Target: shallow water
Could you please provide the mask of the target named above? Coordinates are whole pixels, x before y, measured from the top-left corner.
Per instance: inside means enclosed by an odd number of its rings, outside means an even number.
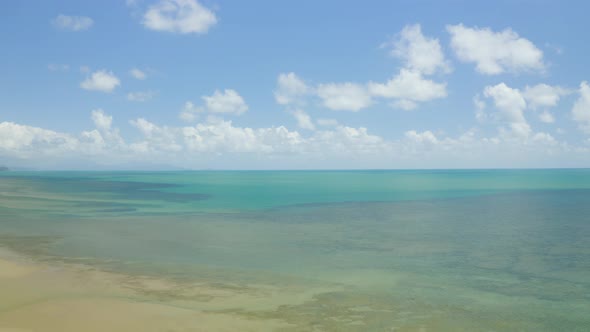
[[[201,282],[213,283],[240,292],[253,288],[294,289],[307,296],[300,300],[279,298],[273,305],[257,305],[257,301],[237,302],[229,306],[217,307],[195,301],[194,307],[257,319],[278,319],[291,324],[286,330],[369,331],[415,330],[520,331],[590,330],[590,178],[590,170],[483,170],[475,171],[354,171],[230,172],[89,172],[3,173],[0,177],[0,245],[45,261],[77,262],[128,275],[157,277],[178,283]],[[160,294],[158,300],[182,301],[184,292],[179,288]]]

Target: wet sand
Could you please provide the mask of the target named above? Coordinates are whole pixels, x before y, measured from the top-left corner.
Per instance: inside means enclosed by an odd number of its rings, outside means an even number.
[[[178,293],[178,285],[167,281],[138,276],[127,276],[104,272],[82,265],[57,264],[51,265],[33,261],[2,249],[0,253],[0,325],[0,332],[17,331],[228,331],[271,331],[287,327],[290,325],[275,319],[256,319],[225,312],[236,306],[244,306],[248,301],[257,302],[259,306],[270,308],[282,302],[286,303],[295,299],[294,294],[266,293],[267,303],[255,293],[248,294],[202,285],[184,285],[183,300],[173,296],[166,297],[167,293]],[[190,300],[191,295],[197,300]]]

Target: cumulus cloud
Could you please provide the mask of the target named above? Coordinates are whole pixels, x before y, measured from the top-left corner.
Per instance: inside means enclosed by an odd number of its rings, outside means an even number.
[[[22,156],[28,156],[33,157],[38,154],[54,153],[61,150],[71,150],[75,148],[76,142],[74,138],[68,134],[60,133],[54,131],[41,128],[18,124],[11,122],[2,122],[0,125],[0,150],[7,152],[11,152],[15,155]]]
[[[112,123],[112,116],[105,114],[103,110],[101,109],[96,109],[98,110],[93,110],[91,113],[91,118],[97,129],[104,131],[108,131],[111,129]]]
[[[392,49],[390,54],[403,60],[405,68],[422,73],[427,75],[432,74],[438,71],[446,72],[450,71],[450,65],[446,60],[438,39],[425,37],[422,33],[421,28],[419,24],[405,26],[397,38],[391,43]]]
[[[299,128],[311,130],[315,130],[315,126],[312,121],[311,117],[305,112],[302,110],[296,110],[290,113],[293,115],[297,122]]]
[[[197,119],[199,113],[205,112],[204,111],[203,107],[198,107],[193,103],[189,101],[186,101],[179,115],[180,119],[186,122],[191,122]]]
[[[540,122],[549,124],[555,122],[555,116],[548,110],[557,105],[562,96],[570,94],[571,90],[556,86],[552,86],[545,84],[539,84],[532,86],[526,86],[523,91],[508,87],[504,82],[495,86],[489,86],[484,89],[484,97],[493,98],[495,105],[501,112],[498,114],[489,114],[484,111],[485,106],[485,102],[481,100],[479,94],[474,97],[474,103],[477,109],[476,114],[477,120],[482,123],[487,121],[490,117],[498,121],[507,121],[517,129],[521,129],[525,132],[530,132],[530,127],[524,119],[524,110],[527,109],[535,112]]]
[[[231,113],[239,115],[247,111],[248,107],[244,100],[235,90],[230,89],[226,89],[223,91],[216,90],[211,96],[203,96],[202,99],[204,100],[207,111],[214,113]]]
[[[462,24],[447,26],[447,30],[451,36],[451,46],[457,57],[464,62],[471,62],[476,64],[476,70],[482,74],[493,75],[508,72],[535,71],[542,71],[546,68],[543,59],[543,52],[527,39],[521,37],[510,28],[497,32],[492,31],[490,28],[472,28],[466,27]]]
[[[572,156],[578,158],[576,162],[567,165],[582,165],[590,160],[589,154],[578,154],[585,146],[570,146],[545,133],[532,133],[528,140],[516,140],[501,135],[494,137],[480,136],[472,129],[456,137],[439,136],[428,130],[421,131],[409,130],[399,139],[387,139],[371,133],[367,129],[338,125],[330,129],[310,131],[308,136],[281,126],[254,128],[236,126],[232,122],[210,116],[195,125],[174,127],[157,124],[142,117],[129,122],[140,134],[134,141],[123,140],[114,124],[114,118],[98,108],[90,113],[95,128],[75,135],[8,122],[0,122],[0,156],[12,165],[29,165],[33,163],[41,168],[62,167],[72,160],[83,161],[79,165],[113,168],[130,163],[147,167],[151,164],[188,168],[200,168],[215,165],[224,169],[238,164],[240,168],[291,168],[295,166],[305,168],[410,167],[514,167],[539,166],[538,162],[550,160],[571,160]]]
[[[580,128],[587,133],[590,134],[590,87],[586,81],[583,81],[580,85],[579,91],[579,96],[574,105],[572,109],[572,118],[578,123]]]
[[[129,72],[133,77],[139,80],[144,80],[147,78],[147,74],[143,71],[139,69],[135,68],[134,68],[129,71]]]
[[[144,141],[130,145],[130,149],[142,153],[153,151],[176,152],[183,150],[182,143],[178,141],[177,137],[179,133],[179,129],[175,128],[170,128],[165,126],[161,127],[143,118],[140,118],[130,121],[130,124],[139,130],[142,134],[144,138]]]
[[[417,108],[419,103],[445,97],[447,96],[446,83],[438,83],[425,78],[424,75],[430,75],[436,72],[448,73],[451,69],[449,64],[444,55],[438,39],[425,37],[422,33],[420,24],[404,26],[397,39],[393,41],[391,54],[403,60],[404,66],[395,77],[384,83],[369,82],[367,86],[371,96],[393,99],[391,105],[395,108],[410,110]]]
[[[450,66],[443,53],[438,39],[427,37],[423,35],[419,24],[405,26],[393,42],[382,45],[392,47],[391,54],[403,60],[404,65],[396,76],[384,83],[375,82],[371,81],[365,84],[349,82],[339,83],[321,83],[313,87],[308,86],[305,82],[294,73],[283,73],[279,75],[275,94],[275,98],[278,104],[289,106],[294,104],[299,105],[304,104],[308,97],[319,98],[322,106],[332,110],[357,112],[373,105],[378,98],[388,99],[393,107],[405,110],[412,110],[418,107],[419,103],[447,97],[446,83],[441,83],[425,78],[425,75],[430,75],[438,72],[449,73]]]
[[[366,84],[361,84],[349,82],[339,83],[321,83],[314,87],[310,87],[294,73],[280,74],[275,92],[275,98],[278,104],[288,106],[305,104],[306,98],[319,98],[321,105],[331,110],[356,112],[371,106],[374,102],[374,97],[389,99],[394,107],[406,110],[416,109],[418,103],[446,97],[447,96],[446,83],[439,83],[425,78],[420,71],[403,68],[396,76],[384,83],[370,82]]]
[[[438,143],[438,139],[436,137],[431,131],[427,130],[421,133],[414,130],[409,130],[411,131],[406,131],[404,135],[406,139],[410,141],[410,142],[422,144],[436,144]]]
[[[339,126],[331,130],[318,131],[314,135],[303,141],[303,147],[302,151],[307,154],[324,155],[329,156],[350,158],[361,155],[367,156],[391,152],[392,145],[379,136],[370,134],[365,126],[357,128],[345,126]]]
[[[416,102],[422,102],[445,97],[447,96],[446,87],[446,83],[437,83],[431,80],[425,79],[419,72],[406,69],[402,69],[398,75],[384,84],[371,82],[368,85],[369,90],[372,95],[386,98],[397,99],[396,106],[406,110],[413,109],[417,106]]]
[[[518,89],[510,88],[505,83],[501,83],[494,86],[488,86],[484,88],[484,97],[492,98],[495,106],[500,111],[497,115],[497,120],[508,125],[512,133],[519,137],[524,138],[528,137],[532,130],[525,118],[524,113],[527,105],[525,100],[521,93]]]
[[[52,24],[56,27],[61,29],[73,31],[81,31],[89,29],[95,22],[89,17],[83,16],[70,16],[61,14],[52,20]]]
[[[127,100],[131,101],[140,102],[145,102],[150,100],[154,97],[155,93],[151,91],[138,91],[136,92],[129,92],[127,95]]]
[[[153,30],[184,34],[188,34],[192,33],[201,34],[207,33],[210,28],[217,23],[216,15],[209,9],[205,7],[195,0],[162,0],[148,8],[143,17],[143,23],[146,28]]]
[[[233,114],[238,115],[242,114],[248,110],[248,106],[242,97],[233,89],[226,89],[222,91],[217,90],[210,96],[202,96],[203,105],[197,105],[190,101],[185,102],[185,103],[179,114],[179,118],[183,121],[188,122],[192,122],[196,120],[201,113],[228,114]]]
[[[295,73],[291,72],[289,73],[282,73],[278,76],[277,83],[277,88],[274,93],[275,99],[278,104],[285,105],[296,103],[302,100],[300,99],[312,91],[311,90],[302,79],[298,77]]]
[[[260,153],[264,154],[275,153],[294,152],[302,139],[299,133],[295,132],[291,132],[283,126],[257,129],[236,127],[231,122],[213,118],[209,118],[207,122],[198,124],[195,127],[183,128],[183,139],[188,149],[192,151],[224,153]]]
[[[317,88],[317,94],[322,100],[323,105],[331,110],[346,111],[351,111],[355,112],[368,107],[372,104],[371,96],[368,90],[363,85],[347,82],[345,83],[335,83],[319,84]]]
[[[551,135],[547,133],[539,132],[540,133],[535,133],[532,138],[532,142],[535,143],[539,143],[547,145],[551,145],[554,146],[558,144],[558,141]]]
[[[570,93],[570,91],[566,89],[556,86],[552,86],[545,84],[538,84],[532,87],[526,86],[523,95],[526,99],[530,108],[532,109],[545,108],[553,107],[557,105],[561,97],[566,95]]]
[[[527,102],[528,108],[535,110],[543,109],[539,114],[538,112],[538,117],[541,122],[550,124],[555,122],[555,117],[548,109],[556,106],[562,97],[571,93],[571,90],[556,86],[552,86],[545,84],[538,84],[532,87],[526,86],[523,95]]]
[[[355,155],[375,154],[388,147],[386,143],[381,137],[369,134],[366,128],[357,128],[342,126],[329,130],[313,132],[312,136],[304,137],[297,131],[291,131],[283,126],[259,128],[239,127],[234,125],[229,121],[210,116],[203,121],[193,126],[174,127],[162,126],[143,118],[131,120],[130,124],[138,130],[141,135],[138,141],[128,142],[122,139],[113,125],[113,118],[98,108],[90,113],[96,129],[85,131],[77,136],[6,122],[0,123],[0,155],[30,161],[40,154],[34,153],[37,148],[45,155],[50,154],[56,159],[73,157],[80,158],[88,158],[94,162],[116,164],[130,161],[147,163],[163,161],[186,167],[193,167],[204,160],[213,160],[226,155],[247,160],[251,154],[263,156],[267,161],[282,158],[293,161],[302,156],[315,156],[312,158],[323,158],[330,155],[345,158]],[[43,161],[50,160],[44,157]]]
[[[83,81],[80,85],[83,89],[95,91],[107,92],[112,92],[116,87],[120,85],[120,81],[112,72],[104,70],[100,70],[93,73]]]

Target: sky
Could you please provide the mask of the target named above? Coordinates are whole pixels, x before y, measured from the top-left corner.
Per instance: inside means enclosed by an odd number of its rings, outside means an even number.
[[[337,1],[117,0],[91,1],[69,0],[41,1],[0,1],[0,164],[17,169],[321,169],[537,168],[590,167],[590,51],[587,18],[590,3],[583,1],[516,0],[510,1]]]

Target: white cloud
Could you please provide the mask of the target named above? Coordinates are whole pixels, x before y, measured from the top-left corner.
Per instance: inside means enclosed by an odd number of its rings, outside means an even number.
[[[569,90],[556,86],[552,86],[545,84],[538,84],[532,87],[526,86],[523,95],[526,99],[530,108],[532,109],[543,108],[547,108],[556,106],[560,99],[560,97],[568,94],[571,92]]]
[[[170,167],[199,168],[388,168],[435,167],[439,168],[460,167],[546,167],[586,165],[590,160],[590,155],[579,151],[590,151],[583,144],[574,146],[559,141],[547,133],[532,133],[527,140],[515,140],[513,136],[501,134],[495,137],[482,137],[474,130],[469,130],[455,138],[434,133],[430,130],[419,131],[410,130],[398,139],[387,139],[370,133],[365,127],[356,128],[339,125],[328,130],[315,130],[304,136],[297,131],[291,131],[283,126],[255,128],[234,126],[231,122],[209,116],[203,121],[192,126],[171,127],[154,123],[142,118],[133,120],[129,122],[141,135],[132,141],[124,140],[119,134],[112,117],[101,110],[94,110],[91,115],[96,128],[74,135],[8,122],[0,122],[0,156],[7,165],[24,166],[33,164],[40,168],[71,168],[72,162],[83,167],[94,167],[111,169],[131,164],[139,168],[148,168],[152,165],[166,165]]]
[[[52,24],[60,29],[64,29],[74,31],[81,31],[89,29],[95,22],[90,18],[85,16],[69,16],[61,14],[52,20]]]
[[[103,110],[101,109],[96,109],[98,110],[93,110],[91,113],[91,118],[96,127],[97,128],[102,131],[108,131],[111,129],[112,123],[112,116],[105,114]]]
[[[209,9],[205,7],[195,0],[160,0],[159,2],[149,7],[143,18],[143,23],[145,27],[152,30],[186,34],[193,33],[202,34],[207,33],[210,28],[217,23],[217,19],[214,13]]]
[[[145,136],[150,137],[157,133],[161,131],[161,129],[156,125],[148,121],[143,118],[138,118],[138,119],[130,121],[130,124],[135,127]]]
[[[572,109],[572,114],[573,120],[577,122],[582,130],[590,134],[590,87],[586,81],[584,81],[580,84],[579,93],[579,97],[576,101]]]
[[[522,111],[526,108],[526,102],[519,90],[508,87],[505,83],[501,83],[494,86],[487,86],[484,90],[484,96],[493,98],[494,103],[497,108],[505,112],[507,119],[513,121],[520,121],[524,119]]]
[[[406,111],[410,111],[415,109],[419,106],[416,102],[406,99],[400,99],[402,100],[397,100],[390,104],[394,108],[401,109]]]
[[[142,118],[138,118],[138,119],[130,121],[130,124],[138,129],[144,137],[144,141],[130,145],[130,149],[141,153],[152,152],[152,153],[157,151],[164,152],[177,153],[183,150],[182,142],[178,138],[181,131],[177,128],[161,127]]]
[[[11,151],[21,156],[30,154],[32,158],[37,154],[42,154],[51,153],[60,150],[70,150],[75,148],[76,143],[74,138],[67,134],[57,132],[41,128],[18,124],[11,122],[2,122],[0,125],[0,150]]]
[[[444,56],[438,39],[425,37],[422,33],[420,24],[405,26],[396,40],[385,46],[392,46],[391,54],[402,59],[405,67],[400,70],[399,74],[385,83],[370,82],[366,84],[360,84],[351,82],[318,84],[314,89],[310,87],[294,73],[280,74],[278,80],[278,86],[275,92],[275,99],[280,105],[302,104],[307,96],[319,97],[324,107],[334,110],[359,111],[373,104],[373,96],[394,99],[391,103],[393,107],[408,110],[416,109],[419,103],[447,96],[446,83],[437,83],[422,76],[432,74],[438,71],[449,72],[450,66]]]
[[[535,142],[543,144],[551,145],[555,145],[558,143],[556,139],[551,135],[546,133],[540,132],[539,133],[535,133],[532,138],[532,141]]]
[[[527,132],[531,132],[530,127],[524,118],[524,109],[537,110],[544,109],[537,114],[540,121],[546,123],[555,123],[554,115],[546,108],[556,107],[561,97],[572,92],[568,90],[557,86],[552,86],[545,84],[538,84],[534,86],[526,86],[523,92],[517,89],[510,88],[506,84],[502,83],[495,86],[488,86],[484,91],[484,96],[493,98],[495,105],[502,113],[496,115],[496,120],[509,122],[517,131],[522,131],[523,135]],[[479,95],[475,95],[474,102],[479,109],[476,113],[477,121],[484,122],[488,116],[483,110],[485,103],[479,99]],[[514,123],[521,123],[517,125]]]
[[[299,128],[311,130],[315,130],[315,126],[312,121],[310,116],[305,112],[302,110],[296,110],[290,113],[295,117]]]
[[[370,134],[365,127],[356,128],[345,126],[339,126],[332,130],[321,131],[317,133],[309,139],[309,143],[312,145],[311,149],[319,149],[319,153],[326,153],[334,155],[342,155],[369,154],[382,152],[388,148],[387,143],[384,139],[378,136]]]
[[[186,122],[192,122],[197,119],[199,113],[203,113],[205,111],[202,107],[198,107],[188,100],[184,105],[179,115],[180,119]]]
[[[138,91],[136,92],[129,92],[127,95],[127,100],[131,101],[140,102],[145,102],[150,100],[154,97],[155,93],[151,91]]]
[[[125,154],[127,147],[125,141],[120,135],[118,129],[113,127],[113,117],[105,112],[101,109],[96,109],[91,112],[91,118],[96,129],[82,132],[77,140],[78,145],[78,149],[77,153],[81,155],[87,155],[104,157],[105,155],[111,157],[120,157],[121,153]]]
[[[446,97],[447,96],[446,83],[438,83],[423,77],[420,71],[402,68],[397,76],[384,83],[370,82],[366,84],[361,84],[349,82],[339,83],[325,83],[319,84],[315,87],[310,87],[294,73],[280,74],[278,80],[278,86],[274,93],[278,104],[289,106],[305,104],[307,98],[313,97],[320,99],[322,106],[332,110],[351,111],[356,112],[371,106],[374,102],[373,97],[380,97],[393,100],[391,106],[407,110],[418,108],[418,103]]]
[[[539,119],[541,122],[548,123],[554,123],[555,121],[553,114],[548,111],[543,111],[543,112],[539,114]]]
[[[394,105],[406,110],[415,108],[418,102],[428,101],[433,99],[442,98],[447,96],[446,87],[446,83],[437,83],[431,80],[425,79],[419,72],[406,69],[402,69],[398,75],[384,84],[371,82],[367,86],[372,95],[386,98],[399,99]]]
[[[393,42],[393,48],[391,52],[392,55],[401,59],[405,62],[405,67],[411,70],[416,71],[427,75],[432,74],[438,71],[446,72],[450,71],[450,66],[446,60],[443,53],[438,39],[428,38],[423,35],[419,24],[405,26],[401,32],[398,39]]]
[[[139,80],[144,80],[147,78],[147,74],[143,71],[139,69],[135,68],[132,68],[129,73],[135,78]]]
[[[432,132],[428,130],[421,133],[418,132],[414,130],[410,130],[410,131],[405,132],[405,138],[410,141],[414,143],[425,144],[436,144],[438,143],[438,139],[436,137]]]
[[[317,88],[317,94],[322,100],[324,106],[332,110],[351,111],[355,112],[368,107],[372,104],[371,96],[365,87],[361,85],[347,82],[348,83],[335,83],[319,84]]]
[[[186,101],[179,115],[180,119],[186,122],[194,122],[200,113],[233,114],[240,115],[248,110],[248,106],[244,100],[235,90],[230,89],[226,89],[222,91],[217,90],[210,96],[202,96],[205,105],[199,106],[190,101]]]
[[[495,107],[500,111],[497,115],[497,121],[508,124],[511,132],[517,136],[525,139],[532,131],[524,116],[524,111],[527,105],[525,100],[521,93],[518,89],[510,88],[505,83],[501,83],[494,86],[487,86],[484,90],[484,96],[493,99]]]
[[[258,129],[236,127],[229,121],[209,117],[206,122],[197,124],[196,126],[181,128],[179,138],[187,152],[194,153],[213,153],[218,155],[227,154],[255,153],[260,154],[270,154],[274,153],[279,154],[286,152],[294,152],[302,140],[301,136],[296,132],[290,132],[284,126]]]
[[[212,96],[203,96],[202,98],[205,102],[205,106],[208,112],[215,113],[231,113],[239,115],[247,111],[248,107],[244,100],[235,90],[230,89],[226,89],[222,92],[217,89]]]
[[[507,72],[534,71],[542,71],[546,68],[543,59],[543,52],[539,49],[530,41],[521,37],[515,32],[509,28],[499,32],[495,32],[488,28],[469,28],[460,23],[459,25],[447,25],[447,30],[451,35],[451,46],[459,59],[464,62],[472,62],[476,64],[477,71],[483,74],[492,75]]]
[[[278,86],[274,93],[276,102],[282,105],[286,105],[296,103],[302,100],[300,99],[310,92],[310,88],[306,85],[304,81],[298,77],[295,73],[291,72],[289,73],[281,73],[278,78],[277,81]]]
[[[83,81],[80,85],[83,89],[95,91],[108,92],[112,92],[116,87],[120,85],[120,81],[112,72],[108,72],[105,70],[100,70],[93,73]]]

